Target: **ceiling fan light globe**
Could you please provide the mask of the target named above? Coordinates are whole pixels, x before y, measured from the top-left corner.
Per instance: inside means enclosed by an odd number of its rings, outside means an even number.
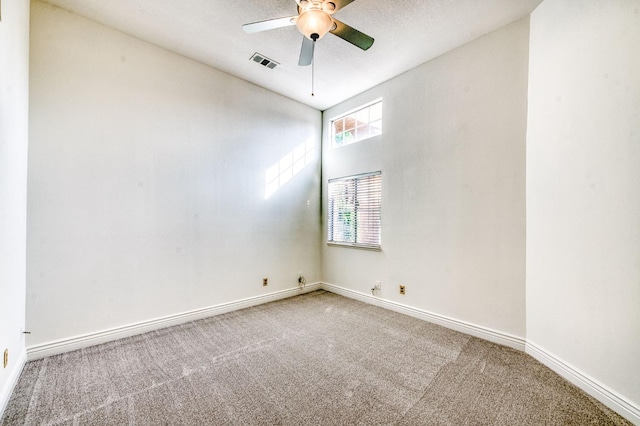
[[[333,28],[333,21],[329,14],[320,10],[312,10],[304,11],[298,18],[296,25],[299,31],[306,37],[310,39],[320,39]],[[312,37],[313,34],[317,34],[317,37]]]

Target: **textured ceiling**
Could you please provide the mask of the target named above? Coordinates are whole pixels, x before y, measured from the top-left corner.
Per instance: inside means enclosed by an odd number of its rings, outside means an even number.
[[[329,33],[318,42],[315,53],[315,96],[311,97],[311,67],[301,67],[297,65],[303,35],[293,26],[252,34],[245,34],[241,27],[245,23],[296,15],[296,0],[71,0],[46,0],[48,2],[141,39],[198,61],[321,110],[325,109],[383,82],[450,50],[529,14],[543,0],[357,0],[337,12],[336,18],[375,38],[375,44],[367,51],[363,51]],[[273,71],[248,59],[256,51],[282,64]]]

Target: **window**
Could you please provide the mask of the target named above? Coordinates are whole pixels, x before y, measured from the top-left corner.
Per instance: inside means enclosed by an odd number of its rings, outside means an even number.
[[[328,243],[374,249],[380,249],[381,243],[381,172],[375,172],[366,174],[329,180],[328,187]]]
[[[382,99],[366,106],[362,107],[355,111],[332,120],[332,148],[334,148],[363,140],[378,135],[382,133]]]

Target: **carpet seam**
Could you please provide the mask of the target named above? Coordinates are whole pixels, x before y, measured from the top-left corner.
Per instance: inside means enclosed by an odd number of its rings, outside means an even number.
[[[473,336],[469,336],[469,338],[462,347],[456,356],[455,359],[451,360],[445,364],[443,364],[431,381],[429,383],[420,396],[402,415],[401,418],[394,424],[396,425],[405,420],[407,414],[422,400],[433,385],[444,372],[445,367],[447,367],[457,361],[462,353],[467,347],[473,339],[477,339]]]

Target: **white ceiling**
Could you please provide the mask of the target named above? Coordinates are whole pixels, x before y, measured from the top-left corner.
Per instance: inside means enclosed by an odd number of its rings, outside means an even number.
[[[542,0],[357,0],[335,13],[336,18],[375,38],[375,44],[366,52],[329,33],[317,43],[315,55],[315,96],[311,97],[311,67],[301,67],[297,65],[303,35],[293,26],[248,35],[240,28],[245,23],[296,15],[296,0],[47,0],[48,2],[156,45],[193,59],[318,109],[323,110],[394,77],[452,49],[528,15]],[[272,70],[248,59],[256,51],[282,64]]]

